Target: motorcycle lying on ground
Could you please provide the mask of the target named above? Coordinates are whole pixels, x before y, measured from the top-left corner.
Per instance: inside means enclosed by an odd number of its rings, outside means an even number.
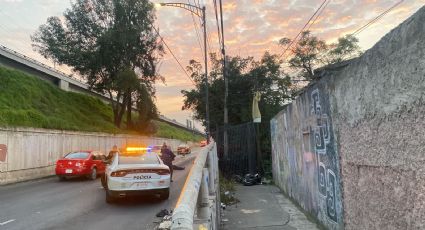
[[[235,175],[231,178],[236,182],[242,184],[245,186],[250,186],[260,184],[262,184],[262,177],[257,173],[255,174],[245,174],[245,176]]]

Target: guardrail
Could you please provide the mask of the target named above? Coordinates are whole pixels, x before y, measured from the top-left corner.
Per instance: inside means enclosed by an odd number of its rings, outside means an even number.
[[[171,229],[174,230],[183,230],[204,229],[215,230],[219,229],[220,217],[220,200],[219,183],[218,164],[217,147],[215,142],[211,141],[210,144],[202,149],[195,160],[187,178],[173,213]]]

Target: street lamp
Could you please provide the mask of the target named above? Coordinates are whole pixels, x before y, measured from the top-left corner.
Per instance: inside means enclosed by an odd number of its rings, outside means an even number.
[[[209,89],[208,75],[207,60],[208,62],[207,51],[207,43],[206,22],[206,10],[204,5],[202,8],[197,6],[185,3],[159,3],[159,6],[167,6],[181,8],[186,10],[189,11],[202,19],[203,26],[204,40],[204,45],[205,77],[205,86],[206,108],[206,134],[207,142],[209,143],[210,130],[209,109],[209,97],[208,93]]]

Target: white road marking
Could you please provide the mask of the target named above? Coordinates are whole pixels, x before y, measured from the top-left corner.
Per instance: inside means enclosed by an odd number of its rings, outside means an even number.
[[[13,219],[0,223],[0,226],[2,226],[12,222],[16,220],[14,219]]]

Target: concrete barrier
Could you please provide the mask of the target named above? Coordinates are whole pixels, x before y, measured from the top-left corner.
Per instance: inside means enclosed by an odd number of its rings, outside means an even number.
[[[134,135],[117,135],[102,133],[92,133],[26,128],[0,128],[0,185],[44,177],[54,174],[54,166],[56,161],[65,154],[72,151],[85,150],[99,150],[107,154],[113,145],[120,147],[131,146],[139,146],[158,145],[166,142],[174,150],[183,142],[178,140]]]
[[[177,230],[208,229],[215,230],[219,228],[220,218],[219,178],[218,173],[218,160],[216,143],[211,142],[208,146],[202,149],[195,160],[187,178],[176,206],[173,212],[171,230]]]

